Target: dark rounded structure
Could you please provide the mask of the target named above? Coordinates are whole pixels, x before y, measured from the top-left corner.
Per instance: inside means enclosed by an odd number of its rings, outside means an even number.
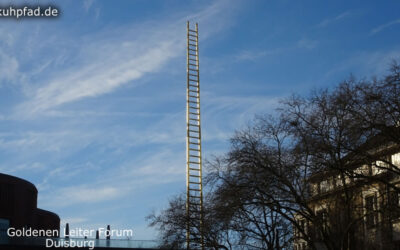
[[[35,229],[44,229],[59,230],[60,226],[60,219],[57,214],[37,208],[37,198],[38,192],[35,186],[31,183],[25,180],[10,175],[0,174],[0,219],[7,220],[9,223],[9,227],[18,228],[23,228],[23,227]]]

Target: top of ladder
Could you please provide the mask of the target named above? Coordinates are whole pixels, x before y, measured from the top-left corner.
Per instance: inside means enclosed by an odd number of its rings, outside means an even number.
[[[197,33],[198,31],[198,23],[195,23],[195,29],[193,29],[190,27],[190,23],[191,22],[187,21],[187,29],[189,32],[193,32]]]

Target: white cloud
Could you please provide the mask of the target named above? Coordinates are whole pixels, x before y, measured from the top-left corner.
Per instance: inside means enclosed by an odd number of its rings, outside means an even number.
[[[332,18],[329,18],[325,19],[319,23],[319,24],[315,26],[319,28],[325,27],[333,23],[343,19],[351,15],[351,13],[350,11],[346,11]]]
[[[277,48],[279,49],[271,50],[244,50],[240,52],[236,55],[235,56],[236,61],[254,61],[261,58],[266,56],[271,55],[277,54],[283,50],[281,49]]]
[[[63,207],[77,204],[96,203],[106,201],[113,200],[123,195],[123,191],[119,188],[112,186],[99,186],[77,185],[73,185],[75,186],[67,187],[55,190],[50,194],[43,194],[39,197],[40,201],[40,206],[45,207]]]
[[[391,26],[398,24],[400,24],[400,19],[397,19],[392,21],[379,26],[371,30],[370,35],[374,35]]]
[[[94,178],[88,178],[86,184],[63,187],[56,187],[61,184],[55,182],[57,178],[47,180],[52,187],[47,186],[46,190],[42,190],[41,194],[39,197],[41,207],[52,208],[65,207],[77,204],[91,204],[113,200],[130,195],[140,188],[152,187],[181,180],[184,176],[185,170],[185,157],[183,153],[178,155],[172,150],[168,149],[156,150],[155,149],[142,157],[131,160],[120,165],[116,165],[109,169],[102,169],[102,171],[96,171],[97,174],[90,175]],[[49,177],[53,176],[50,173]]]
[[[4,81],[13,81],[17,79],[19,74],[19,63],[15,57],[8,55],[2,51],[0,49],[0,83]]]
[[[351,55],[346,59],[338,63],[336,67],[334,67],[324,75],[328,79],[341,73],[346,73],[343,77],[347,77],[351,73],[361,77],[365,77],[382,76],[388,73],[391,63],[395,60],[400,61],[400,48],[385,51],[383,50],[371,51],[367,51],[361,52]],[[326,79],[321,80],[326,82]]]
[[[106,55],[97,62],[94,62],[81,70],[71,74],[60,75],[45,86],[38,89],[35,94],[32,100],[22,106],[24,110],[29,110],[33,113],[47,110],[62,104],[78,100],[87,97],[93,97],[107,93],[120,86],[129,82],[140,78],[147,73],[156,71],[162,64],[175,55],[176,50],[174,42],[164,42],[156,45],[152,48],[148,48],[140,56],[135,56],[131,59],[126,61],[122,60],[109,63],[107,59],[110,55]]]
[[[156,23],[154,21],[137,25],[127,26],[116,29],[89,35],[85,41],[71,41],[71,47],[65,49],[70,50],[70,54],[76,54],[76,58],[72,58],[75,66],[68,66],[57,72],[51,72],[51,77],[41,81],[40,87],[31,89],[28,100],[20,105],[17,110],[21,117],[35,114],[54,109],[63,104],[70,103],[85,98],[98,96],[108,93],[125,84],[137,84],[138,80],[151,73],[155,73],[174,57],[185,55],[185,20],[193,18],[202,23],[201,40],[227,26],[226,22],[221,19],[229,13],[226,8],[233,8],[224,1],[219,1],[214,4],[193,15],[173,21],[164,20]]]
[[[318,44],[318,41],[305,38],[302,38],[302,39],[298,41],[297,46],[300,48],[311,49],[315,48]]]
[[[83,3],[83,8],[84,8],[86,12],[90,9],[94,2],[94,0],[84,0]]]

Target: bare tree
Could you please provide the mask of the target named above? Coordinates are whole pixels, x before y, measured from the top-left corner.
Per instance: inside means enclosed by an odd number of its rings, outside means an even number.
[[[205,186],[208,191],[205,203],[205,237],[207,248],[291,249],[294,241],[304,242],[309,249],[342,249],[393,248],[396,244],[392,237],[393,228],[392,221],[400,218],[399,205],[399,187],[395,181],[400,175],[400,153],[396,160],[392,156],[400,151],[400,66],[394,63],[388,76],[381,79],[361,80],[350,78],[332,89],[318,90],[304,97],[294,95],[282,101],[276,116],[258,116],[248,128],[238,131],[231,140],[231,149],[226,154],[207,163],[208,174],[205,179]],[[186,217],[184,195],[170,201],[169,207],[158,215],[150,216],[151,225],[158,227],[166,245],[173,247],[184,247]],[[369,223],[376,227],[375,231],[380,233],[380,243],[373,242],[367,236]],[[372,186],[379,191],[376,196],[364,197],[365,187]],[[380,226],[375,225],[380,217]]]

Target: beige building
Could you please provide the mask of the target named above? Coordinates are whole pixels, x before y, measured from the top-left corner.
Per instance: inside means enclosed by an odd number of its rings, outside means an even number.
[[[306,220],[306,216],[298,214],[296,220],[303,230],[300,230],[294,226],[294,250],[310,249],[309,245],[312,241],[318,249],[400,249],[400,230],[399,195],[395,187],[400,186],[400,148],[394,144],[386,144],[384,146],[370,150],[365,150],[365,154],[358,154],[358,159],[346,160],[346,168],[325,170],[314,174],[309,178],[309,196],[307,200],[307,205],[312,213],[308,212],[309,216]]]

